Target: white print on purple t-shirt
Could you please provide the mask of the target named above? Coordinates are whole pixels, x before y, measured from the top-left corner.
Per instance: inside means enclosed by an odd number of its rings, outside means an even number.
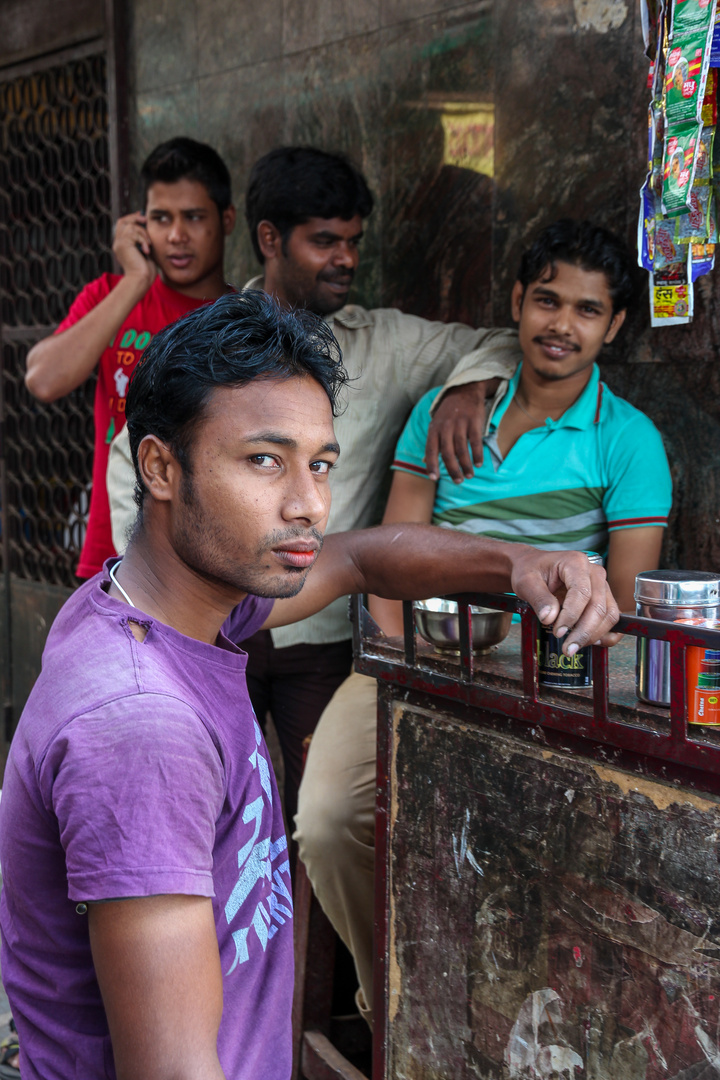
[[[286,857],[273,871],[273,865],[287,850],[287,839],[284,833],[272,843],[269,836],[258,840],[262,822],[265,798],[261,796],[244,807],[241,820],[246,824],[254,823],[252,836],[238,853],[239,877],[225,906],[225,913],[228,925],[235,919],[256,884],[264,878],[271,882],[271,891],[266,903],[262,900],[257,903],[249,924],[231,933],[237,950],[235,960],[226,975],[230,975],[238,965],[249,961],[248,934],[252,927],[264,952],[268,942],[286,920],[292,918],[292,902],[290,890],[281,875],[287,874],[288,884],[290,879],[289,861]],[[262,741],[261,730],[254,718],[256,748],[248,759],[254,769],[258,769],[263,791],[271,809],[273,800],[268,761],[259,751]]]

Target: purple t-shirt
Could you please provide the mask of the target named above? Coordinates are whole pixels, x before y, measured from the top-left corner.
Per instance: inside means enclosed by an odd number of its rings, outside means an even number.
[[[160,894],[188,894],[212,897],[222,966],[224,1003],[218,1041],[219,1058],[228,1080],[287,1080],[291,1072],[292,908],[287,845],[278,793],[263,739],[252,710],[245,682],[246,655],[234,643],[252,634],[266,619],[273,601],[250,596],[234,610],[215,646],[191,639],[107,595],[107,568],[74,593],[56,619],[44,650],[42,671],[21,718],[9,753],[0,808],[2,974],[20,1036],[22,1080],[74,1080],[116,1076],[108,1028],[89,948],[87,915],[76,912],[78,902]],[[132,637],[129,618],[148,627],[143,643]]]

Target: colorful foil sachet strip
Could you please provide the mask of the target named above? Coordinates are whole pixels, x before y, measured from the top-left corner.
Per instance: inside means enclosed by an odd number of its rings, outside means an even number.
[[[638,229],[638,261],[650,274],[651,325],[662,326],[688,323],[693,317],[694,280],[713,269],[717,239],[716,190],[720,182],[720,164],[715,137],[720,59],[720,26],[717,0],[641,0],[643,29],[647,54],[651,62],[649,84],[652,96],[648,114],[648,166],[646,179],[641,190]]]

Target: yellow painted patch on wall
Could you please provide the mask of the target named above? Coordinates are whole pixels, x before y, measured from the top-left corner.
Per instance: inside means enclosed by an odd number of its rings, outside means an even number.
[[[441,113],[441,119],[445,141],[444,152],[444,164],[459,166],[492,177],[494,173],[494,105],[490,103],[446,103]]]
[[[625,20],[628,14],[628,6],[625,0],[573,0],[576,18],[580,29],[587,30],[592,30],[603,33],[619,28]]]

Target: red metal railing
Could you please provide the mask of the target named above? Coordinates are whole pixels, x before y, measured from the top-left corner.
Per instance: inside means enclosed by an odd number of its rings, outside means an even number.
[[[404,603],[404,653],[398,649],[394,656],[378,648],[378,630],[358,596],[352,600],[357,670],[416,692],[436,695],[495,714],[585,740],[653,761],[679,767],[670,775],[683,778],[695,772],[693,785],[720,793],[720,743],[708,729],[688,725],[685,651],[689,646],[720,649],[720,631],[622,615],[615,629],[626,635],[668,641],[670,649],[671,704],[668,711],[639,705],[636,721],[626,708],[622,719],[614,716],[609,692],[608,649],[592,646],[593,691],[591,704],[586,697],[577,705],[550,700],[540,692],[536,646],[537,619],[529,604],[510,595],[486,593],[448,596],[459,603],[460,647],[459,667],[452,674],[433,670],[417,651],[411,602]],[[471,619],[470,604],[520,613],[521,619],[521,683],[511,691],[485,682],[470,646]]]

